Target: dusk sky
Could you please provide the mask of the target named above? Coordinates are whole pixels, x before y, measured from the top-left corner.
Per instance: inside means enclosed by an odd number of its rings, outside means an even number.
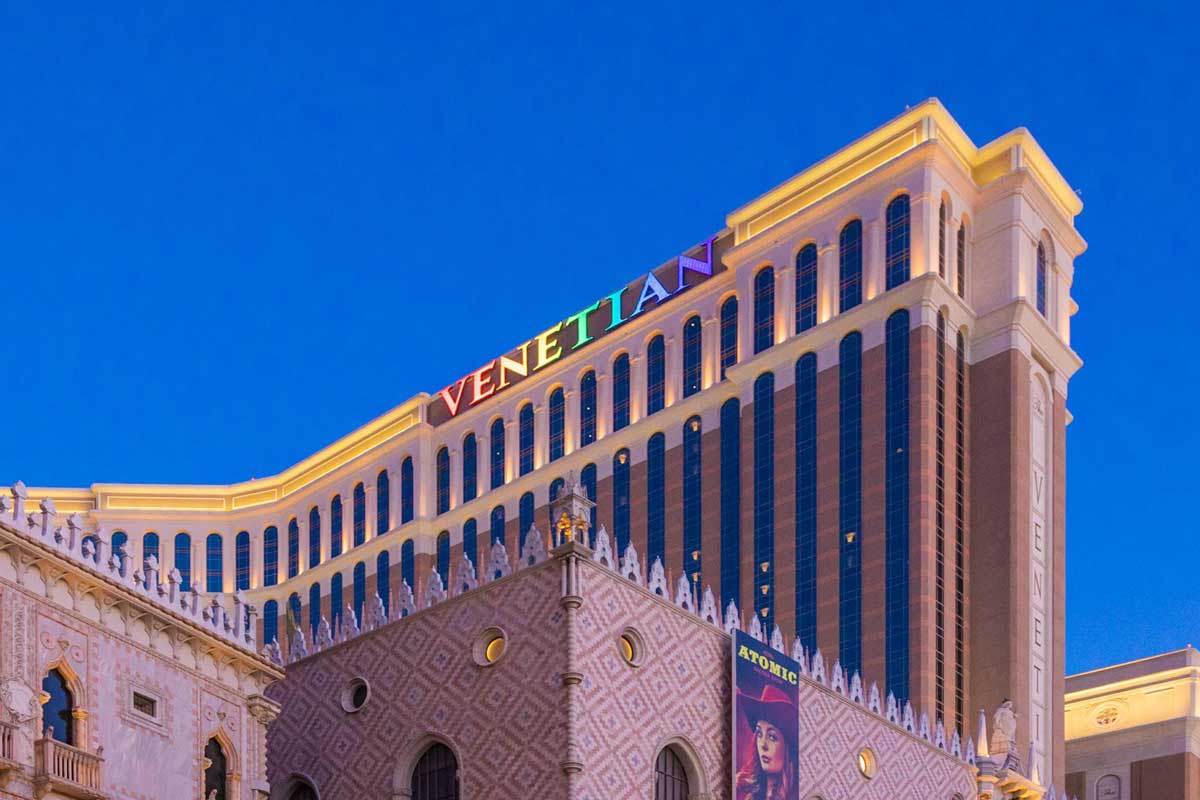
[[[0,94],[0,227],[6,391],[0,392],[0,481],[61,487],[107,482],[229,483],[275,473],[419,392],[433,391],[722,228],[726,213],[921,101],[938,96],[978,145],[1021,125],[1030,129],[1085,203],[1076,225],[1090,246],[1075,264],[1073,345],[1085,363],[1069,385],[1067,670],[1073,672],[1200,642],[1195,456],[1200,446],[1194,406],[1200,371],[1184,352],[1197,318],[1164,301],[1200,295],[1195,190],[1198,183],[1196,10],[1182,3],[1153,17],[1099,8],[1081,16],[1045,3],[1012,3],[969,14],[960,4],[847,8],[844,4],[489,4],[293,4],[180,4],[0,10],[4,87]]]

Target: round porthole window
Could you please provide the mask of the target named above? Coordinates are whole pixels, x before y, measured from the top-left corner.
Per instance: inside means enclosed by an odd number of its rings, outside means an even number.
[[[878,768],[876,756],[870,748],[863,748],[859,753],[857,757],[857,764],[860,772],[864,778],[869,779],[875,777]]]
[[[487,667],[496,663],[505,655],[507,648],[507,637],[502,629],[495,627],[491,627],[482,632],[477,638],[473,648],[473,657],[478,666]]]
[[[343,710],[349,713],[354,713],[360,710],[369,701],[370,691],[369,685],[363,678],[355,678],[348,683],[341,692],[340,701]]]
[[[645,648],[641,635],[631,628],[627,628],[620,635],[618,639],[619,651],[623,660],[632,667],[638,667],[643,663]]]

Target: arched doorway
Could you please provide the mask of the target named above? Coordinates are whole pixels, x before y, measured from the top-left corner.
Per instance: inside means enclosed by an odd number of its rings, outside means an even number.
[[[43,733],[49,731],[49,738],[71,745],[75,745],[75,730],[74,721],[75,699],[66,678],[59,669],[55,668],[49,671],[42,683],[42,691],[49,695],[49,700],[42,706],[43,720]]]
[[[445,744],[435,743],[426,750],[417,763],[412,773],[412,800],[460,800],[459,781],[457,761],[452,751]]]
[[[664,747],[657,756],[655,768],[655,800],[687,800],[690,796],[689,782],[687,773],[681,760],[671,747]]]
[[[206,765],[204,776],[204,800],[228,800],[228,758],[226,752],[217,739],[213,736],[206,744],[204,754]]]

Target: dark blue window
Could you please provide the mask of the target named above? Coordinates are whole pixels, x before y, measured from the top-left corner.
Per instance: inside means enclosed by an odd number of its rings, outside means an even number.
[[[315,639],[320,623],[321,618],[320,587],[319,583],[314,583],[310,586],[308,599],[309,605],[309,612],[310,642]]]
[[[352,522],[353,532],[353,546],[362,545],[365,541],[365,485],[360,482],[354,487],[353,494]]]
[[[795,602],[796,634],[808,650],[816,648],[816,632],[817,492],[817,359],[815,353],[808,353],[798,360],[795,367],[796,402],[795,409],[795,465],[796,551]]]
[[[534,522],[534,515],[535,511],[534,500],[534,496],[532,492],[526,492],[520,497],[519,504],[519,514],[518,549],[523,551],[526,538],[529,531]]]
[[[944,279],[946,276],[946,240],[947,208],[944,199],[939,207],[938,246],[938,276]]]
[[[294,516],[288,523],[287,534],[287,570],[288,578],[295,577],[299,572],[300,561],[299,559],[300,541],[298,521]]]
[[[498,418],[491,423],[489,436],[490,448],[490,488],[494,490],[504,485],[505,481],[505,425],[503,419]]]
[[[548,522],[548,526],[547,530],[553,537],[556,529],[556,521],[553,514],[553,503],[558,497],[563,490],[565,483],[564,479],[560,477],[554,479],[550,484],[548,497],[549,501],[547,506]]]
[[[301,627],[302,606],[300,597],[298,593],[294,592],[289,595],[288,601],[288,605],[291,621],[295,629],[299,630]]]
[[[856,219],[848,223],[842,228],[839,238],[839,311],[844,312],[860,304],[862,300],[862,222]]]
[[[441,577],[444,587],[448,584],[450,565],[450,537],[448,531],[441,531],[436,538],[436,562],[437,570]]]
[[[956,285],[957,293],[959,297],[965,297],[966,281],[966,255],[967,245],[966,241],[967,229],[967,219],[964,217],[957,233],[957,246],[956,250],[957,256]]]
[[[701,568],[702,471],[701,447],[702,439],[701,417],[695,416],[685,422],[683,430],[683,452],[682,501],[683,541],[682,568],[694,584],[698,585]]]
[[[263,545],[263,586],[272,586],[277,584],[279,571],[278,560],[278,535],[276,526],[269,526],[264,530]],[[157,554],[157,537],[155,537],[155,550]]]
[[[340,494],[334,496],[331,501],[330,508],[330,558],[341,555],[343,548],[343,508]]]
[[[310,510],[308,519],[309,533],[309,554],[308,565],[310,568],[319,565],[321,558],[321,528],[319,510],[317,506],[313,506]]]
[[[683,381],[682,394],[686,398],[700,391],[702,382],[702,324],[699,315],[694,315],[685,322],[683,329],[683,345],[682,349]]]
[[[118,556],[122,556],[126,555],[128,538],[127,534],[123,531],[118,530],[113,532],[110,542],[111,553]],[[124,558],[120,558],[120,573],[123,577],[127,571],[126,564]]]
[[[551,393],[548,400],[548,418],[549,428],[548,457],[549,461],[554,461],[563,456],[565,451],[565,396],[562,387],[557,387]]]
[[[910,203],[908,194],[902,194],[893,199],[887,207],[885,214],[885,266],[886,286],[889,290],[906,282],[910,277]]]
[[[464,522],[462,534],[463,548],[464,556],[469,559],[476,568],[478,567],[478,545],[477,524],[475,518],[470,518]]]
[[[621,430],[630,423],[630,362],[628,354],[623,353],[614,360],[612,369],[613,375],[613,390],[612,407],[613,431]]]
[[[414,474],[413,461],[411,457],[406,457],[401,463],[401,524],[412,521],[415,515],[414,490]]]
[[[441,514],[450,510],[450,460],[448,448],[443,446],[437,451],[435,458],[437,501],[437,513]]]
[[[964,679],[965,571],[965,538],[967,534],[965,519],[965,407],[966,376],[965,355],[965,337],[961,330],[956,334],[955,375],[956,394],[955,447],[955,664],[955,724],[958,731],[963,731],[964,715]]]
[[[177,534],[174,540],[174,566],[179,571],[181,578],[180,589],[185,592],[191,590],[191,549],[190,536],[186,533],[182,532]]]
[[[496,542],[505,543],[506,512],[504,505],[498,505],[491,510],[489,525],[490,531],[490,542],[495,545]]]
[[[264,646],[277,640],[278,612],[278,603],[274,600],[269,600],[264,603],[263,612],[263,642]]]
[[[582,468],[580,475],[580,480],[588,497],[595,504],[596,496],[597,469],[595,463],[589,463]],[[590,521],[588,533],[588,542],[589,546],[593,545],[596,526],[597,508],[593,505],[590,511]]]
[[[753,493],[754,547],[754,588],[755,610],[767,632],[772,630],[774,622],[774,487],[775,480],[774,461],[774,374],[764,373],[757,378],[754,385],[753,429],[754,488]]]
[[[92,549],[90,558],[95,562],[99,564],[100,553],[98,545],[99,541],[97,537],[93,535],[86,535],[82,538],[81,543],[89,543]]]
[[[909,693],[909,448],[909,314],[905,309],[891,315],[886,322],[886,400],[885,423],[886,450],[885,481],[886,526],[885,555],[885,638],[887,690],[895,694],[898,700],[907,700]]]
[[[1046,312],[1046,256],[1044,244],[1039,242],[1036,254],[1036,305],[1038,312],[1045,316]]]
[[[387,550],[380,552],[377,558],[377,593],[384,609],[385,613],[390,614],[390,557]]]
[[[731,600],[742,606],[740,594],[739,569],[741,558],[740,535],[740,483],[741,479],[740,454],[741,441],[740,430],[740,404],[736,398],[728,400],[722,405],[720,415],[720,564],[721,602],[723,610]]]
[[[343,599],[343,579],[341,573],[337,572],[331,577],[330,588],[330,623],[335,633],[342,623],[344,606]]]
[[[518,413],[519,453],[519,474],[524,475],[532,471],[534,467],[534,443],[535,439],[534,420],[534,411],[532,403],[527,403],[520,408]]]
[[[796,290],[795,321],[797,333],[807,330],[817,325],[817,292],[818,254],[816,245],[810,243],[801,249],[795,258],[796,276]]]
[[[390,531],[390,476],[385,468],[377,474],[377,523],[376,536],[382,535]]]
[[[662,432],[651,435],[647,447],[646,517],[647,523],[647,550],[646,563],[651,566],[657,558],[662,561],[666,569],[665,543],[665,436]]]
[[[735,296],[725,300],[720,309],[719,335],[720,343],[720,379],[724,380],[727,369],[737,363],[738,357],[738,302]]]
[[[617,550],[616,557],[620,558],[629,542],[630,536],[630,457],[628,449],[621,449],[613,458],[613,533]]]
[[[589,370],[582,377],[580,383],[580,421],[579,442],[581,447],[593,443],[597,436],[597,393],[596,374],[594,370]]]
[[[409,587],[415,591],[415,569],[414,542],[410,538],[401,545],[400,558],[401,578]]]
[[[665,339],[661,334],[653,337],[647,345],[647,362],[646,366],[647,388],[647,416],[663,409],[665,405]]]
[[[354,565],[352,576],[353,580],[352,598],[355,620],[360,624],[363,617],[363,610],[365,602],[366,579],[365,564],[360,561]]]
[[[462,444],[462,499],[464,503],[473,500],[477,495],[477,478],[478,474],[477,447],[476,435],[472,432],[465,435]]]
[[[205,591],[209,593],[218,593],[223,591],[223,542],[220,534],[212,533],[206,537],[206,560]]]
[[[839,350],[839,617],[840,661],[849,674],[861,670],[861,544],[863,533],[861,529],[862,413],[861,349],[862,339],[860,332],[852,332],[842,339]]]
[[[754,279],[753,326],[753,345],[755,355],[769,348],[774,344],[775,326],[774,272],[772,267],[765,267],[756,274]]]

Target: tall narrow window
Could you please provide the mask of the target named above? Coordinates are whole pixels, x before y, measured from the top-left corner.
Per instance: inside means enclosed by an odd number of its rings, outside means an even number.
[[[966,287],[967,241],[967,231],[968,221],[964,216],[958,230],[956,252],[956,289],[959,297],[965,298]]]
[[[816,648],[817,560],[817,358],[815,353],[807,353],[796,362],[795,371],[796,400],[795,409],[795,498],[796,519],[795,604],[796,634],[806,649],[812,650]]]
[[[753,509],[754,531],[754,569],[755,609],[766,631],[772,631],[774,622],[774,485],[775,481],[774,460],[774,374],[768,372],[759,376],[754,383],[753,431],[754,485]]]
[[[594,370],[587,370],[580,380],[580,419],[579,442],[581,447],[593,443],[597,436],[597,391],[596,374]]]
[[[614,432],[620,430],[629,425],[630,421],[630,360],[628,354],[622,353],[614,359],[612,368],[613,382],[612,413],[612,428]]]
[[[335,572],[331,578],[330,585],[330,623],[333,629],[335,636],[343,620],[343,611],[344,607],[343,598],[343,578],[341,572]]]
[[[735,365],[738,360],[738,301],[736,296],[731,296],[724,301],[720,308],[719,336],[720,354],[720,379],[724,380],[727,369]]]
[[[534,411],[532,403],[523,404],[518,412],[519,442],[519,474],[524,475],[532,471],[534,467]]]
[[[489,525],[491,545],[499,542],[504,545],[505,539],[506,512],[504,505],[497,505],[491,510]]]
[[[462,531],[463,551],[464,556],[471,561],[474,567],[478,568],[478,541],[477,524],[475,518],[470,518],[464,522]]]
[[[278,535],[276,526],[269,526],[264,530],[263,545],[263,586],[270,586],[277,585],[279,573],[278,548]]]
[[[886,446],[885,471],[885,561],[885,655],[887,689],[900,701],[907,699],[909,694],[909,456],[909,314],[905,309],[892,314],[886,322],[885,433]]]
[[[740,595],[739,570],[741,559],[740,524],[741,439],[740,432],[740,404],[735,397],[722,404],[720,412],[720,562],[721,605],[726,606],[732,600],[742,607],[742,600]]]
[[[99,541],[97,537],[89,534],[84,536],[80,543],[88,545],[91,549],[91,553],[90,557],[94,562],[99,563],[100,556]]]
[[[683,429],[683,446],[682,507],[683,537],[682,570],[693,584],[698,584],[702,565],[701,556],[701,526],[703,501],[702,488],[702,461],[701,457],[702,427],[700,416],[695,416],[685,421]]]
[[[860,304],[862,300],[862,220],[855,219],[846,224],[842,229],[839,236],[839,311],[844,312]]]
[[[1047,307],[1046,300],[1046,253],[1044,244],[1039,242],[1037,246],[1036,259],[1036,305],[1038,312],[1045,316]]]
[[[797,333],[813,328],[817,323],[818,252],[815,244],[811,243],[802,248],[796,256],[795,262],[796,274],[795,324]]]
[[[450,508],[450,460],[448,448],[443,446],[436,451],[435,460],[437,503],[437,514],[447,513]]]
[[[390,615],[390,556],[387,550],[380,552],[377,558],[377,569],[376,573],[377,581],[377,588],[376,592],[380,599],[385,613]]]
[[[518,521],[519,525],[518,538],[518,553],[524,549],[526,538],[530,529],[534,523],[535,504],[533,492],[526,492],[519,498],[519,517]]]
[[[688,397],[700,391],[702,378],[702,323],[699,315],[693,315],[684,323],[683,330],[682,362],[683,368],[683,385],[682,389],[683,397]]]
[[[489,436],[490,456],[490,488],[494,490],[504,485],[505,481],[505,424],[503,418],[497,418],[491,423]]]
[[[124,557],[128,554],[127,549],[128,535],[123,531],[118,530],[113,533],[110,541],[111,553],[119,558],[120,570],[120,575],[125,576],[127,572],[127,563]]]
[[[413,540],[409,539],[402,544],[400,554],[401,580],[407,584],[409,588],[415,591],[415,549]]]
[[[405,457],[401,464],[401,525],[413,520],[415,515],[414,488],[414,475],[413,458]]]
[[[217,738],[211,738],[207,741],[204,751],[205,760],[207,764],[204,774],[204,797],[213,800],[228,800],[228,758]]]
[[[308,600],[309,608],[309,613],[310,641],[315,641],[320,623],[321,615],[321,601],[320,584],[315,582],[310,585]]]
[[[946,243],[947,208],[944,199],[939,207],[938,248],[938,269],[939,277],[946,278]]]
[[[449,580],[450,562],[450,537],[448,531],[442,531],[437,535],[436,542],[436,567],[444,586],[448,585]]]
[[[647,566],[652,565],[656,559],[662,561],[664,569],[667,568],[665,550],[665,524],[666,520],[665,495],[665,435],[660,432],[652,435],[647,443],[647,479],[646,484]]]
[[[288,610],[291,624],[295,630],[301,629],[302,625],[301,617],[302,611],[302,606],[300,597],[297,592],[293,592],[289,595],[288,602]]]
[[[74,727],[75,721],[75,698],[65,677],[58,669],[51,669],[42,682],[42,693],[49,698],[42,705],[42,730],[51,729],[50,738],[69,745],[75,745]]]
[[[562,388],[558,387],[551,392],[548,401],[548,461],[554,461],[562,457],[565,452],[565,394]]]
[[[886,286],[889,290],[910,280],[910,203],[908,194],[902,194],[893,199],[888,205],[885,215],[885,264]]]
[[[361,625],[366,593],[366,579],[365,564],[360,561],[354,565],[352,576],[353,578],[353,608],[355,616],[355,622]]]
[[[613,461],[613,507],[612,516],[615,540],[617,548],[617,554],[623,554],[630,540],[630,452],[626,449],[621,449],[615,455]]]
[[[937,316],[935,372],[935,521],[935,545],[934,664],[935,709],[937,718],[947,719],[945,709],[945,656],[946,572],[945,562],[946,548],[946,478],[945,471],[946,399],[945,360],[946,316],[940,310]]]
[[[590,513],[590,518],[588,534],[588,545],[593,546],[596,526],[597,508],[595,504],[597,496],[596,492],[597,470],[595,463],[589,463],[583,467],[580,473],[580,480],[588,497],[593,503]]]
[[[754,282],[753,327],[753,345],[755,354],[765,351],[774,344],[775,328],[775,307],[774,272],[772,267],[764,267],[755,276]]]
[[[298,520],[294,517],[289,520],[287,531],[287,575],[289,579],[296,576],[299,572],[300,562],[300,538]]]
[[[308,518],[309,536],[309,554],[308,565],[310,568],[319,565],[321,561],[321,527],[319,510],[317,506],[314,506],[310,509]]]
[[[656,759],[655,772],[655,800],[689,800],[692,796],[686,772],[680,759],[669,746],[660,751]]]
[[[339,494],[333,496],[330,505],[330,558],[339,556],[343,550],[343,511],[342,500]]]
[[[263,644],[264,646],[278,640],[278,604],[276,600],[269,600],[264,603],[263,612]]]
[[[564,479],[560,477],[554,479],[550,484],[548,497],[549,501],[547,505],[548,525],[547,531],[553,535],[555,531],[556,521],[553,516],[553,504],[563,490],[565,485]]]
[[[355,547],[364,544],[366,535],[365,526],[366,509],[365,486],[362,482],[356,484],[353,490],[352,527],[352,540]]]
[[[413,800],[459,800],[459,789],[458,764],[452,752],[443,744],[435,743],[424,753],[414,769],[411,778],[411,796]]]
[[[464,503],[473,500],[477,495],[477,478],[478,474],[477,441],[475,434],[471,432],[465,435],[462,442],[462,499]]]
[[[143,546],[142,550],[143,568],[147,560],[153,556],[158,563],[158,567],[160,576],[160,581],[165,580],[161,577],[166,566],[161,563],[161,558],[158,534],[150,530],[143,537]],[[264,573],[268,563],[275,563],[275,571],[270,574],[277,575],[277,554],[274,562],[269,562],[264,558]],[[264,540],[264,556],[266,555],[266,543]],[[272,579],[271,583],[265,585],[273,585],[276,580]],[[144,585],[148,585],[148,576],[147,581]]]
[[[840,659],[844,669],[850,672],[861,671],[861,544],[863,533],[861,529],[862,411],[862,384],[861,375],[862,335],[856,331],[843,338],[839,348],[839,631]]]
[[[964,667],[965,585],[965,541],[967,534],[965,519],[965,421],[966,395],[965,337],[960,329],[956,337],[955,464],[955,726],[961,735],[964,731]]]
[[[236,590],[249,590],[251,581],[251,566],[250,535],[248,531],[241,531],[236,535],[235,545]]]
[[[661,334],[653,337],[647,345],[646,380],[647,391],[646,404],[647,416],[663,409],[665,405],[665,339]]]
[[[209,593],[218,593],[223,592],[223,543],[221,535],[217,533],[210,533],[206,539],[205,578],[205,591]]]
[[[191,568],[192,558],[190,536],[185,532],[179,532],[174,539],[174,565],[181,577],[180,590],[184,592],[190,591],[192,586],[191,577]]]
[[[383,535],[391,529],[390,518],[390,479],[387,469],[382,469],[377,476],[376,494],[377,502],[377,519],[376,536]]]

